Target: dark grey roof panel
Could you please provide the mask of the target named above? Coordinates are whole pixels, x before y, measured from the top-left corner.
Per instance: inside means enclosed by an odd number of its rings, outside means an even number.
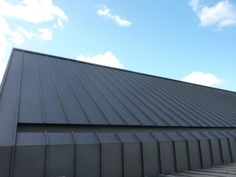
[[[127,132],[120,132],[122,133],[117,133],[118,137],[120,138],[121,142],[128,143],[130,143],[139,142],[137,138],[133,133]]]
[[[165,133],[155,132],[151,134],[153,134],[153,135],[156,139],[157,140],[161,142],[169,142],[170,140],[166,134]]]
[[[72,135],[71,133],[47,133],[47,140],[49,145],[60,145],[71,144],[75,144],[75,140]]]
[[[1,117],[9,114],[9,121],[13,122],[14,119],[21,123],[79,124],[99,125],[166,126],[210,127],[234,127],[236,124],[236,112],[233,105],[236,105],[236,94],[232,92],[200,86],[143,74],[80,62],[73,61],[68,59],[16,49],[14,49],[11,58],[2,87],[0,103]],[[7,114],[8,108],[12,110]],[[9,106],[10,101],[14,102]]]
[[[28,133],[17,133],[17,140],[16,145],[19,146],[31,146],[35,145],[33,146],[39,145],[37,146],[41,145],[40,146],[48,144],[47,143],[46,137],[47,139],[47,137],[45,133],[40,133],[42,132],[36,133],[32,133],[26,132]]]
[[[99,142],[99,140],[96,134],[94,133],[74,133],[74,135],[76,143],[81,144],[98,144]]]
[[[67,123],[67,119],[63,105],[61,98],[61,95],[59,95],[58,87],[56,84],[54,71],[53,73],[51,66],[49,62],[50,62],[47,56],[36,55],[39,70],[40,80],[40,88],[42,104],[42,108],[44,112],[44,118],[46,123]],[[22,122],[26,122],[23,117]]]
[[[149,133],[145,132],[138,132],[136,133],[135,133],[138,138],[141,142],[151,142],[155,141],[154,137]]]
[[[36,59],[37,55],[34,55],[30,53],[24,53],[24,60],[22,72],[22,82],[21,93],[20,97],[21,97],[20,101],[19,116],[19,122],[23,121],[30,122],[35,123],[33,122],[39,123],[43,123],[42,101],[40,99],[40,88],[39,75],[37,65],[37,61]]]
[[[106,132],[102,133],[97,133],[97,135],[101,143],[120,143],[120,141],[117,135],[115,134],[117,133],[113,133]]]
[[[167,132],[166,134],[171,140],[178,141],[183,141],[183,138],[175,132]]]
[[[19,103],[21,88],[22,69],[24,53],[21,51],[13,51],[10,59],[9,62],[3,82],[2,89],[0,95],[0,146],[6,146],[13,145],[15,142],[16,130],[16,124],[18,120],[19,110]]]
[[[190,133],[186,132],[179,132],[180,136],[181,136],[186,140],[194,140],[197,139],[193,137]]]

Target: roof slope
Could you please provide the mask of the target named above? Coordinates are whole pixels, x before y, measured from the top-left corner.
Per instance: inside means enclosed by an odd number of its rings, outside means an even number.
[[[128,177],[157,176],[161,174],[168,174],[203,168],[224,163],[236,163],[236,112],[235,108],[236,100],[236,93],[148,75],[91,64],[53,56],[17,49],[13,49],[0,90],[0,176],[9,177],[25,177],[62,176],[73,177],[77,176],[90,177]]]
[[[8,132],[19,123],[58,124],[104,125],[153,126],[217,127],[235,127],[236,123],[236,94],[233,92],[210,88],[138,73],[85,63],[48,55],[17,49],[13,50],[4,79],[1,91],[0,106],[0,138],[8,139],[3,132]]]

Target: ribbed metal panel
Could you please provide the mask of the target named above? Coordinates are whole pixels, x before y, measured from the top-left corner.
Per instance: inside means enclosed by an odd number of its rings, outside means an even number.
[[[14,50],[11,59],[11,63],[8,69],[1,95],[1,116],[5,117],[9,114],[11,120],[15,119],[22,123],[49,123],[66,124],[119,125],[160,126],[221,127],[234,127],[236,124],[236,112],[233,105],[236,105],[236,94],[232,92],[209,88],[147,75],[104,67],[40,54],[18,50]],[[14,101],[11,105],[10,100]],[[7,114],[8,109],[11,113]]]
[[[162,133],[154,132],[150,133],[146,132],[136,132],[132,133],[128,132],[97,132],[80,133],[76,132],[54,133],[50,132],[26,133],[17,133],[17,144],[13,148],[14,155],[9,157],[1,156],[6,161],[12,161],[11,165],[5,163],[6,167],[14,177],[49,176],[84,177],[91,176],[105,177],[114,176],[118,177],[151,176],[157,176],[160,174],[170,174],[174,172],[181,172],[197,169],[192,167],[192,162],[197,160],[192,154],[198,150],[201,152],[200,157],[200,167],[196,168],[208,167],[209,163],[207,158],[203,152],[208,152],[205,148],[209,148],[209,153],[213,152],[214,146],[205,146],[213,139],[208,134],[221,134],[221,132],[206,132],[200,136],[201,132],[180,132]],[[223,142],[231,141],[236,142],[236,136],[232,136],[231,132],[225,131],[226,137],[219,137],[215,139]],[[221,148],[219,153],[228,160],[226,154],[225,149]],[[187,141],[195,142],[197,145],[193,151],[189,150],[192,145]],[[6,173],[1,167],[0,176]],[[194,139],[185,138],[192,135],[196,135]],[[235,162],[233,159],[226,162],[229,163]],[[0,153],[4,152],[1,148]],[[226,153],[232,153],[231,151]]]
[[[184,176],[195,176],[200,174],[194,172],[190,174],[186,171],[210,167],[214,165],[225,164],[236,162],[236,93],[219,89],[215,89],[149,75],[85,63],[59,57],[17,49],[13,49],[0,91],[0,177],[124,177],[155,177],[161,174],[170,174],[179,172]],[[202,171],[200,175],[207,176],[207,171]]]

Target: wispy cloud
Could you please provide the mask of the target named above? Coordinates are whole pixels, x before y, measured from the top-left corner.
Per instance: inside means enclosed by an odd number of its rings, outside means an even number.
[[[82,55],[77,56],[76,59],[82,61],[96,64],[101,65],[108,66],[116,68],[124,68],[120,61],[119,60],[111,51],[109,51],[105,52],[105,53],[92,56],[88,56]]]
[[[224,82],[224,81],[220,79],[215,75],[211,73],[209,73],[198,71],[193,71],[193,72],[183,78],[182,77],[182,81],[189,82],[189,83],[193,83],[206,86],[216,86]]]
[[[204,27],[213,26],[220,29],[224,27],[236,25],[236,7],[228,0],[222,0],[215,4],[216,5],[210,6],[210,7],[204,4],[203,4],[201,0],[190,0],[189,3],[189,4],[192,8],[192,9],[197,15],[200,21],[200,26]]]
[[[0,72],[0,83],[2,76],[1,72],[4,70],[6,63],[5,56],[8,49],[11,45],[20,45],[24,44],[27,40],[31,40],[35,39],[48,41],[53,39],[53,31],[58,29],[62,30],[64,26],[64,22],[68,20],[68,18],[65,14],[64,11],[54,4],[52,0],[20,0],[14,1],[4,0],[0,0]],[[29,29],[21,27],[16,23],[20,20],[32,25],[33,29]],[[13,24],[9,24],[9,19],[13,19],[18,20]],[[40,25],[44,26],[41,29]],[[45,24],[47,26],[45,29]],[[33,25],[37,24],[37,26]]]
[[[132,25],[132,22],[124,18],[119,16],[120,15],[114,14],[111,12],[111,8],[110,10],[107,6],[103,6],[103,7],[97,10],[97,14],[102,17],[104,17],[111,20],[115,23],[120,26],[127,27]]]

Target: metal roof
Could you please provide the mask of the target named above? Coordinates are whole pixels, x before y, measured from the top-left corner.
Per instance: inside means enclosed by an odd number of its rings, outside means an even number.
[[[71,177],[79,176],[84,177],[109,177],[122,176],[126,177],[157,176],[161,173],[167,174],[191,169],[202,168],[217,164],[236,162],[236,132],[236,93],[229,91],[201,86],[159,77],[118,69],[86,63],[60,57],[18,49],[13,49],[2,83],[0,93],[0,176],[9,177],[30,177],[34,176],[45,177],[56,177],[60,176]]]

